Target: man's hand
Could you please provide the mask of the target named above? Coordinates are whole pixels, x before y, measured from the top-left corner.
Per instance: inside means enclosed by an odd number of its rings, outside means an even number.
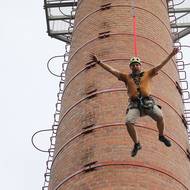
[[[93,62],[100,63],[101,62],[96,55],[92,54],[91,53],[90,57]]]
[[[171,56],[175,56],[179,51],[179,48],[174,48],[172,52],[171,51]]]
[[[109,72],[118,78],[121,78],[121,74],[122,76],[126,74],[123,74],[109,65],[100,60],[95,54],[90,54],[91,63],[94,62],[100,65],[101,67]]]
[[[154,72],[157,73],[165,64],[166,66],[166,62],[167,64],[169,60],[173,58],[172,57],[176,55],[179,51],[179,48],[174,48],[173,50],[162,63],[154,68]]]

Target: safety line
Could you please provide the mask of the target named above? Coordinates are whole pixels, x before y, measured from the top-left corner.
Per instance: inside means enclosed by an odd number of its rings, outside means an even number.
[[[72,137],[66,142],[62,145],[54,155],[54,157],[52,161],[52,165],[50,166],[53,166],[55,162],[55,161],[59,155],[67,145],[71,143],[73,141],[86,133],[90,134],[88,132],[88,131],[97,130],[99,129],[112,127],[119,126],[125,126],[125,123],[119,122],[121,123],[113,123],[98,125],[94,126],[90,128],[77,133],[77,134]],[[180,143],[179,143],[173,138],[168,135],[164,135],[167,137],[175,143],[187,156],[187,152],[186,151]],[[158,133],[158,130],[154,129],[151,128],[141,124],[135,124],[135,127],[142,128],[148,130],[153,131],[157,133]]]
[[[146,164],[141,162],[135,161],[106,161],[102,162],[96,162],[91,166],[85,167],[85,166],[79,170],[70,175],[61,181],[53,190],[58,190],[61,186],[74,177],[80,174],[88,172],[88,168],[90,172],[97,171],[97,170],[95,169],[108,167],[115,166],[113,167],[120,166],[128,166],[131,168],[145,168],[151,170],[152,170],[161,174],[165,175],[169,177],[180,184],[181,185],[187,190],[189,190],[189,188],[182,182],[170,172],[164,169],[156,167],[156,166]],[[125,168],[120,168],[123,169]]]

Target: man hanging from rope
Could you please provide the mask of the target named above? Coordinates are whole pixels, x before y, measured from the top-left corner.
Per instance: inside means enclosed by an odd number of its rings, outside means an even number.
[[[164,124],[163,115],[160,107],[156,105],[153,99],[150,94],[150,83],[152,78],[157,75],[163,66],[167,64],[170,59],[178,53],[178,48],[174,48],[168,57],[159,65],[147,71],[141,72],[141,62],[139,58],[135,57],[131,58],[129,66],[130,66],[131,72],[130,74],[126,74],[119,71],[104,63],[100,60],[94,55],[91,55],[91,60],[99,64],[103,68],[115,76],[120,80],[123,81],[128,89],[129,103],[127,110],[126,118],[126,122],[125,122],[128,132],[134,143],[134,147],[131,153],[131,156],[134,157],[141,148],[142,148],[135,129],[134,127],[136,119],[139,117],[147,115],[157,122],[157,126],[159,133],[159,140],[164,143],[167,147],[171,147],[171,143],[164,135]]]

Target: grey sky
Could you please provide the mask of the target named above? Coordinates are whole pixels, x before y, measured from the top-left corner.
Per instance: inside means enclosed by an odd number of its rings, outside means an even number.
[[[34,190],[41,189],[44,179],[43,175],[45,171],[45,163],[48,155],[37,151],[33,148],[30,140],[33,133],[41,129],[50,128],[53,121],[53,115],[55,111],[55,105],[57,98],[58,86],[59,78],[56,78],[49,74],[46,68],[46,62],[51,56],[63,54],[64,50],[64,44],[54,39],[51,39],[46,33],[46,25],[45,14],[43,8],[43,0],[33,0],[31,1],[21,0],[15,1],[5,1],[1,2],[0,11],[0,21],[1,25],[0,36],[0,43],[1,57],[0,68],[0,81],[1,91],[0,96],[1,118],[1,135],[0,142],[1,148],[0,167],[1,171],[0,176],[2,190],[9,190],[13,189],[22,190]],[[40,135],[36,142],[42,147],[47,147],[49,140],[46,135]],[[185,49],[185,60],[189,63],[190,59],[187,55],[189,50]],[[190,37],[184,39],[185,43],[190,45]]]
[[[52,56],[63,53],[64,49],[64,44],[48,37],[46,33],[46,27],[45,14],[43,8],[43,1],[37,0],[28,1],[24,0],[19,0],[15,1],[2,1],[0,8],[0,20],[1,26],[0,35],[1,65],[0,74],[0,81],[1,91],[0,96],[1,118],[1,136],[0,140],[1,150],[0,165],[1,171],[0,176],[2,189],[7,190],[15,189],[22,190],[28,190],[41,189],[44,180],[43,175],[45,171],[45,162],[48,155],[36,151],[32,146],[30,140],[33,133],[39,129],[50,128],[53,121],[53,116],[55,109],[56,97],[56,93],[58,89],[58,80],[49,74],[46,68],[46,61]],[[48,139],[40,136],[40,143],[44,146]]]

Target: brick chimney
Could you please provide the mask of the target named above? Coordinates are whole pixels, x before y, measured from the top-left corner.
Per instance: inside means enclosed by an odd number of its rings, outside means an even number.
[[[73,32],[69,63],[67,68],[65,90],[62,99],[62,108],[56,142],[56,149],[51,174],[49,190],[186,190],[190,189],[190,167],[189,160],[187,156],[188,142],[187,133],[182,120],[183,106],[180,94],[175,85],[176,81],[179,82],[177,68],[175,64],[175,59],[171,60],[152,81],[152,93],[157,103],[162,106],[162,110],[164,115],[166,128],[165,133],[172,143],[172,147],[168,148],[158,141],[158,133],[155,122],[149,117],[143,117],[138,120],[136,127],[142,145],[142,149],[136,157],[132,158],[129,153],[134,145],[128,134],[125,124],[125,115],[128,102],[127,90],[124,84],[115,77],[97,65],[89,63],[90,59],[89,55],[93,53],[108,64],[117,69],[123,72],[130,72],[129,67],[129,59],[134,55],[133,44],[133,21],[131,5],[131,1],[127,0],[79,0],[75,21],[75,26]],[[149,69],[163,61],[172,50],[173,43],[171,37],[169,20],[166,1],[162,0],[139,0],[135,2],[135,8],[137,23],[137,40],[138,56],[141,58],[144,70]]]

